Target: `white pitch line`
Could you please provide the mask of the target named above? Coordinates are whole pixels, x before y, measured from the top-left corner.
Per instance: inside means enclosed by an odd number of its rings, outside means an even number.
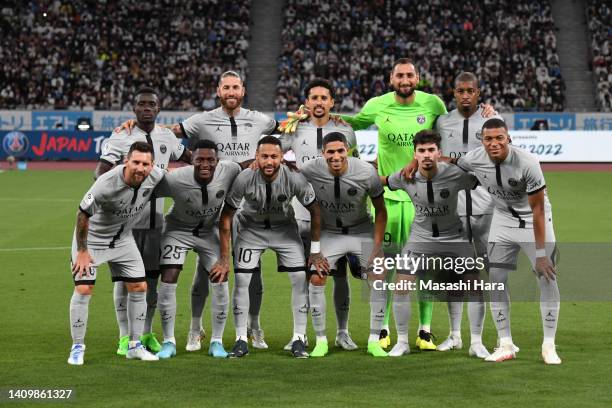
[[[27,251],[36,251],[57,250],[64,250],[71,249],[71,247],[67,246],[63,246],[61,247],[33,247],[11,248],[0,248],[0,252],[8,252]]]

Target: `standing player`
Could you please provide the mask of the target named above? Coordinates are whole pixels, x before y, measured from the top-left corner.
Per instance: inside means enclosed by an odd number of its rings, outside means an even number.
[[[358,157],[357,143],[355,134],[351,127],[334,122],[331,118],[330,112],[334,105],[334,90],[332,85],[329,81],[322,79],[315,79],[308,84],[304,91],[306,108],[310,111],[310,116],[308,121],[298,123],[296,131],[291,134],[282,133],[280,137],[284,151],[292,150],[295,155],[297,169],[301,169],[307,162],[321,157],[324,136],[333,132],[338,132],[344,135],[349,146],[348,154],[354,157]],[[336,272],[334,276],[334,291],[333,295],[337,321],[337,331],[335,344],[346,350],[356,350],[357,346],[351,337],[348,328],[350,297],[350,287],[347,279],[346,266],[346,258],[342,257],[338,262]],[[300,233],[305,248],[306,258],[309,254],[310,242],[310,223],[309,212],[300,204],[298,200],[294,199],[293,206]],[[286,351],[291,349],[291,341],[285,347]]]
[[[473,150],[466,155],[454,160],[460,168],[474,173],[493,198],[495,206],[489,237],[488,255],[490,267],[490,283],[503,285],[503,290],[493,291],[491,295],[491,311],[498,333],[499,347],[485,361],[499,362],[515,358],[516,351],[513,345],[510,328],[510,307],[507,287],[508,271],[515,270],[519,250],[523,250],[529,258],[536,273],[540,289],[540,306],[544,336],[542,347],[542,356],[546,364],[562,364],[556,352],[555,338],[558,321],[560,298],[554,263],[556,248],[551,208],[546,192],[546,186],[538,160],[531,154],[524,150],[511,145],[506,124],[502,120],[493,118],[485,122],[482,131],[483,147]]]
[[[439,117],[436,123],[436,129],[441,138],[441,145],[443,154],[452,158],[462,157],[470,151],[482,146],[482,126],[487,119],[482,116],[483,107],[478,106],[480,91],[477,77],[470,72],[463,72],[456,77],[454,85],[454,93],[457,109]],[[458,211],[469,239],[473,242],[478,257],[486,258],[489,229],[494,206],[491,195],[480,185],[474,190],[466,190],[459,193]],[[468,313],[470,324],[471,342],[470,353],[484,359],[489,354],[482,343],[482,335],[486,306],[481,292],[478,299],[473,299],[468,302]],[[446,340],[437,346],[437,351],[444,351],[462,348],[461,331],[461,320],[463,309],[463,302],[448,302],[450,326],[450,335]]]
[[[401,189],[409,194],[416,209],[416,214],[407,244],[401,254],[413,259],[432,259],[446,256],[456,259],[473,257],[473,250],[467,239],[457,212],[458,193],[465,189],[473,189],[477,184],[476,178],[447,163],[438,163],[440,156],[440,136],[429,130],[424,130],[417,133],[413,140],[416,159],[418,163],[418,170],[414,177],[414,183],[403,180],[401,171],[383,179],[391,190]],[[410,296],[408,290],[399,290],[394,293],[393,307],[398,335],[398,341],[388,355],[395,357],[401,356],[410,352],[408,341],[408,322],[410,318]],[[417,271],[412,268],[399,270],[397,281],[413,281],[415,272],[433,272],[426,267],[420,266]],[[450,279],[456,278],[453,270]]]
[[[332,276],[337,270],[337,262],[340,258],[350,254],[358,258],[361,272],[359,278],[364,279],[368,278],[367,271],[375,256],[381,256],[386,220],[386,211],[383,198],[384,190],[376,171],[369,163],[349,156],[349,145],[344,134],[337,132],[331,132],[322,139],[323,157],[308,161],[300,170],[313,187],[321,207],[322,229],[321,240],[322,252],[329,263]],[[327,274],[322,271],[310,275],[309,296],[311,314],[317,338],[311,357],[324,357],[328,352],[328,344],[326,334],[326,313],[325,286]],[[379,358],[387,355],[378,341],[383,322],[386,297],[386,291],[376,290],[370,286],[370,337],[368,341],[368,353]],[[373,225],[368,209],[368,196],[375,209],[375,225]],[[372,286],[375,280],[381,278],[370,274],[368,281]]]
[[[169,130],[155,124],[156,119],[160,111],[159,97],[155,90],[148,88],[142,88],[135,95],[134,112],[136,116],[135,127],[128,136],[127,130],[113,133],[104,145],[95,173],[96,178],[110,170],[113,166],[122,162],[130,147],[136,141],[150,144],[153,148],[155,153],[155,166],[163,170],[167,169],[170,160],[182,160],[188,163],[191,159],[191,152],[184,147]],[[164,198],[155,198],[150,201],[143,210],[141,218],[134,227],[133,234],[144,263],[147,277],[147,311],[143,336],[141,340],[142,344],[154,353],[161,351],[161,346],[152,331],[152,323],[157,303],[157,284],[159,276],[159,254],[161,231],[163,224]],[[125,355],[128,347],[127,316],[126,300],[127,292],[123,281],[114,280],[114,301],[117,320],[119,327],[119,345],[116,354]]]
[[[192,116],[180,124],[171,127],[177,137],[187,137],[193,143],[203,139],[211,140],[218,146],[218,159],[238,162],[244,168],[254,160],[258,140],[264,135],[275,133],[278,123],[273,119],[257,111],[253,111],[242,107],[245,90],[244,84],[239,74],[233,71],[227,71],[220,76],[217,92],[221,106],[219,108]],[[208,292],[208,283],[207,272],[202,269],[202,264],[198,262],[192,288],[192,320],[190,332],[188,338],[187,351],[199,350],[202,330],[201,319],[202,313]],[[250,307],[248,318],[248,326],[251,332],[253,348],[267,349],[259,318],[263,292],[263,282],[260,274],[255,273],[249,287]]]
[[[392,91],[369,100],[356,116],[341,116],[356,130],[365,129],[375,124],[378,128],[378,173],[382,176],[388,176],[402,169],[412,161],[414,154],[412,138],[419,130],[433,129],[436,119],[447,111],[440,97],[416,90],[420,78],[413,61],[407,58],[401,58],[394,62],[390,77]],[[391,191],[387,189],[384,196],[388,215],[388,220],[385,235],[385,253],[398,253],[407,241],[414,214],[414,208],[408,195],[403,191]],[[433,303],[428,301],[419,301],[419,318],[420,324],[416,342],[418,347],[424,350],[435,350],[430,328],[433,308]],[[386,348],[390,343],[388,325],[391,303],[389,299],[384,327],[381,333],[381,344]]]
[[[303,245],[300,239],[291,204],[292,197],[297,197],[310,212],[311,218],[311,252],[308,264],[313,264],[317,270],[328,271],[328,264],[320,254],[320,211],[312,187],[301,174],[292,172],[281,163],[283,155],[280,142],[275,136],[265,136],[259,141],[256,156],[258,170],[246,169],[236,179],[226,200],[220,222],[221,256],[211,272],[212,278],[225,278],[229,270],[230,239],[231,223],[235,213],[242,203],[242,207],[237,214],[236,238],[233,245],[235,282],[233,297],[233,310],[236,329],[236,342],[230,354],[231,357],[242,357],[248,353],[247,338],[247,323],[245,313],[249,308],[248,285],[254,272],[260,272],[260,257],[264,250],[269,248],[277,253],[278,271],[288,273],[292,288],[292,307],[294,324],[291,353],[298,358],[308,357],[305,347],[304,340],[306,330],[308,307],[308,298]]]
[[[237,163],[226,161],[218,161],[216,144],[208,140],[201,140],[196,143],[193,156],[193,165],[178,169],[168,174],[157,187],[156,195],[160,197],[171,196],[175,202],[166,216],[161,244],[160,267],[162,271],[159,292],[159,304],[164,340],[161,351],[157,354],[160,359],[170,358],[176,355],[176,344],[174,333],[177,306],[176,299],[177,280],[188,251],[192,249],[196,251],[205,271],[209,272],[216,261],[219,253],[218,219],[225,197],[241,168]],[[220,282],[211,281],[212,291],[211,307],[212,311],[212,333],[209,351],[210,355],[221,358],[228,357],[222,345],[222,337],[227,317],[229,300],[228,280]]]
[[[113,279],[123,281],[128,291],[127,301],[128,341],[127,359],[158,360],[156,356],[148,352],[140,342],[146,313],[146,303],[145,298],[146,286],[144,265],[133,237],[131,230],[149,201],[154,188],[164,176],[164,172],[153,166],[154,151],[148,143],[136,142],[130,146],[124,166],[120,165],[100,177],[87,192],[80,204],[72,247],[72,270],[75,283],[75,287],[70,304],[70,320],[73,343],[68,360],[68,364],[83,365],[85,346],[84,341],[88,317],[89,303],[97,276],[97,267],[108,261]]]

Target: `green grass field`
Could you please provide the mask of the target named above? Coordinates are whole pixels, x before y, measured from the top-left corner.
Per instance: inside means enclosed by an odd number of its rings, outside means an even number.
[[[557,341],[559,353],[565,362],[560,366],[545,366],[540,358],[541,328],[538,303],[516,302],[512,309],[513,337],[521,349],[517,360],[493,365],[467,357],[467,350],[444,353],[414,353],[401,359],[374,359],[364,353],[368,330],[368,304],[362,299],[360,282],[352,280],[351,331],[361,350],[346,353],[332,347],[328,358],[296,360],[281,350],[291,335],[288,277],[275,272],[273,255],[267,253],[264,262],[265,291],[262,320],[270,350],[254,351],[245,359],[219,360],[208,357],[205,351],[187,354],[184,349],[190,314],[188,293],[193,271],[192,255],[179,282],[179,305],[176,334],[180,353],[174,359],[152,363],[129,361],[115,355],[117,330],[107,269],[102,268],[90,309],[85,366],[71,367],[66,362],[71,343],[68,320],[68,303],[73,288],[69,268],[69,249],[78,202],[92,181],[91,171],[17,171],[0,173],[0,400],[6,402],[6,391],[12,388],[71,388],[76,391],[70,406],[124,407],[129,406],[173,406],[229,407],[238,406],[320,407],[471,406],[612,407],[612,395],[609,387],[612,362],[612,308],[609,279],[601,275],[591,285],[599,289],[598,303],[581,298],[563,302]],[[562,243],[611,243],[612,222],[609,208],[612,201],[612,173],[546,173],[554,213],[557,240]],[[448,323],[445,304],[435,304],[433,330],[441,340],[447,335]],[[496,337],[491,318],[487,313],[484,343],[491,349]],[[596,267],[586,259],[583,268],[574,268],[571,273],[588,278]],[[328,301],[328,335],[332,342],[335,327],[331,297]],[[596,251],[602,266],[612,257],[609,244]],[[230,318],[225,333],[225,347],[233,345],[234,329]],[[561,293],[580,290],[564,284],[563,262],[560,268]],[[416,306],[412,309],[411,336],[416,326]],[[465,315],[463,340],[470,342]],[[528,280],[530,271],[523,269],[516,274]],[[205,326],[210,333],[210,319],[207,307]],[[161,333],[158,317],[154,327]],[[309,337],[314,338],[309,324]]]

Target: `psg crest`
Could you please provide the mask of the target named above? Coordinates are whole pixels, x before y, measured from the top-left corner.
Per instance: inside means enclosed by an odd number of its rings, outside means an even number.
[[[25,134],[16,130],[5,135],[2,141],[2,145],[5,152],[9,155],[21,156],[26,153],[29,147],[29,140]]]

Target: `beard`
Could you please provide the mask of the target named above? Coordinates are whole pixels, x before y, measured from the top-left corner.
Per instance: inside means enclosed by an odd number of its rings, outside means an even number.
[[[413,95],[415,90],[414,86],[410,88],[409,92],[405,93],[405,92],[400,91],[400,89],[392,85],[391,87],[396,94],[403,98],[407,98]]]

